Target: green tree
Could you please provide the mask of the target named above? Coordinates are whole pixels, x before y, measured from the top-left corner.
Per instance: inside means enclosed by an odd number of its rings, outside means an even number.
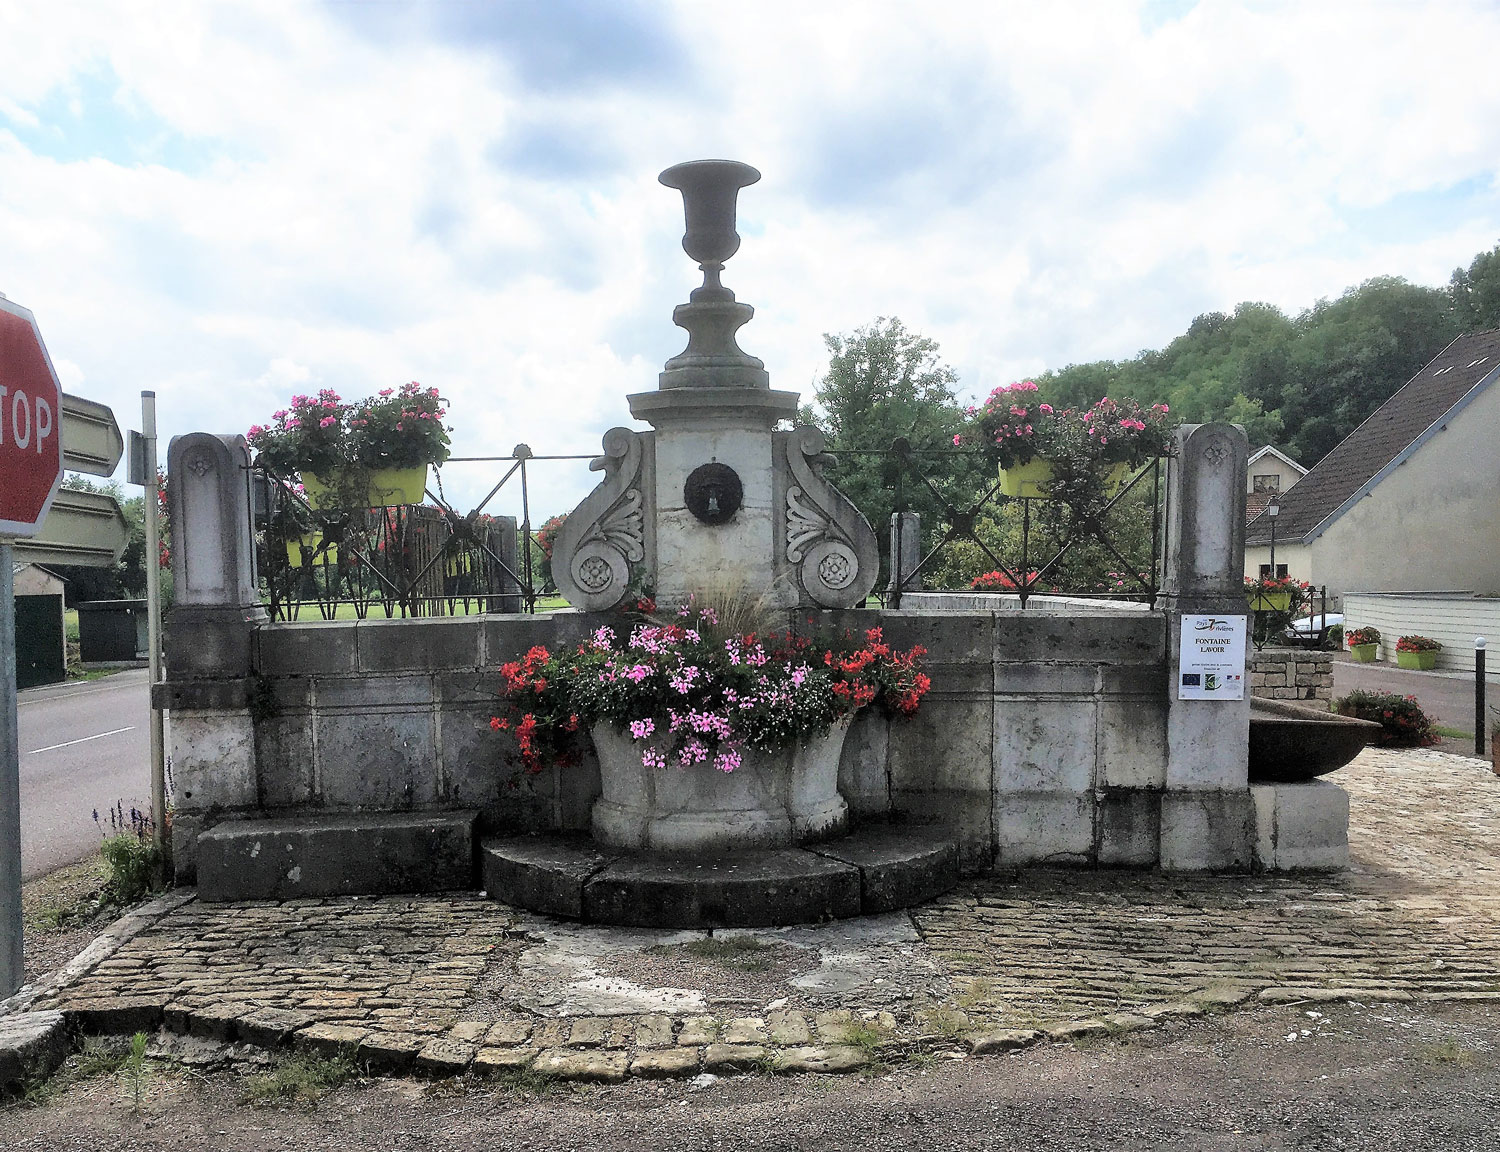
[[[1500,244],[1494,248],[1477,255],[1467,268],[1455,269],[1448,289],[1457,322],[1463,330],[1472,332],[1500,327]]]
[[[821,428],[839,458],[834,477],[838,485],[870,521],[880,539],[883,555],[888,548],[889,519],[895,505],[894,461],[874,453],[888,451],[896,439],[904,438],[915,452],[917,464],[949,498],[959,502],[970,500],[983,466],[974,456],[954,451],[953,441],[968,419],[955,396],[956,373],[941,361],[936,341],[908,330],[897,317],[881,317],[850,334],[824,335],[830,363],[816,390],[816,407],[804,406],[800,418]],[[925,544],[933,540],[940,527],[942,502],[909,473],[901,479],[908,509],[922,513]]]

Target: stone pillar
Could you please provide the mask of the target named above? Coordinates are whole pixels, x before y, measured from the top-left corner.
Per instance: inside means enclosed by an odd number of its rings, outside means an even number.
[[[922,560],[920,514],[915,512],[892,513],[890,521],[890,568],[888,592],[902,594],[913,591],[921,591],[920,580],[912,580],[911,576]]]
[[[258,779],[252,711],[255,630],[268,619],[259,597],[251,513],[250,454],[244,437],[194,433],[172,439],[168,451],[174,602],[166,627],[167,680],[152,687],[155,704],[168,712],[168,751],[173,770],[175,812],[172,831],[173,868],[179,882],[191,882],[195,875],[197,834],[228,810],[254,809],[258,802]]]
[[[1186,870],[1247,867],[1252,863],[1253,811],[1248,785],[1249,674],[1244,672],[1242,699],[1180,699],[1179,670],[1184,615],[1208,614],[1244,618],[1248,631],[1248,611],[1243,589],[1245,482],[1248,446],[1244,430],[1231,424],[1181,425],[1168,471],[1168,515],[1162,601],[1168,620],[1168,697],[1166,778],[1161,810],[1160,863],[1165,870]]]
[[[167,638],[168,675],[174,678],[185,675],[225,678],[247,675],[251,666],[251,638],[254,628],[267,620],[258,594],[253,529],[250,514],[250,454],[244,437],[193,433],[172,439],[168,452],[174,603]]]

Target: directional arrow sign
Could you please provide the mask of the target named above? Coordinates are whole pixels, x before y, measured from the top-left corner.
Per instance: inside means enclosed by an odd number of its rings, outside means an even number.
[[[130,526],[117,501],[109,494],[77,491],[64,488],[56,493],[47,516],[34,536],[16,541],[14,547],[17,561],[44,564],[106,567],[116,562],[128,542]]]
[[[64,393],[62,397],[62,425],[61,442],[64,466],[67,470],[101,476],[112,475],[124,451],[124,441],[111,409],[106,405],[80,397]]]

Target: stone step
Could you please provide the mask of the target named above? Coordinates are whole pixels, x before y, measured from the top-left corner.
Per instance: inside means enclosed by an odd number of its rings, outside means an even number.
[[[225,821],[205,831],[197,839],[199,898],[207,902],[348,895],[367,895],[471,889],[474,883],[474,830],[476,811],[447,812],[359,813],[266,820]]]
[[[517,836],[486,839],[480,849],[482,882],[490,898],[528,910],[595,923],[658,928],[767,927],[888,912],[926,901],[950,889],[958,880],[958,845],[939,828],[872,826],[825,843],[804,847],[708,855],[671,856],[602,848],[585,838],[558,836]]]

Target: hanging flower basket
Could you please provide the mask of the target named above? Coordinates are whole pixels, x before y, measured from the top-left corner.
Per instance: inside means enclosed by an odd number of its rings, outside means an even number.
[[[1251,611],[1258,612],[1270,611],[1277,612],[1286,612],[1290,610],[1292,598],[1292,593],[1288,591],[1261,591],[1252,591],[1249,597],[1249,606]]]
[[[305,470],[301,475],[308,501],[314,508],[325,509],[347,506],[350,500],[364,499],[368,508],[396,506],[421,503],[425,497],[427,477],[427,465],[401,469],[373,470],[364,474],[365,484],[363,493],[349,491],[349,482],[339,476],[324,477]]]
[[[1054,471],[1051,462],[1034,457],[1026,463],[999,467],[999,474],[1002,495],[1011,498],[1047,499],[1051,496],[1048,487],[1053,479]]]

